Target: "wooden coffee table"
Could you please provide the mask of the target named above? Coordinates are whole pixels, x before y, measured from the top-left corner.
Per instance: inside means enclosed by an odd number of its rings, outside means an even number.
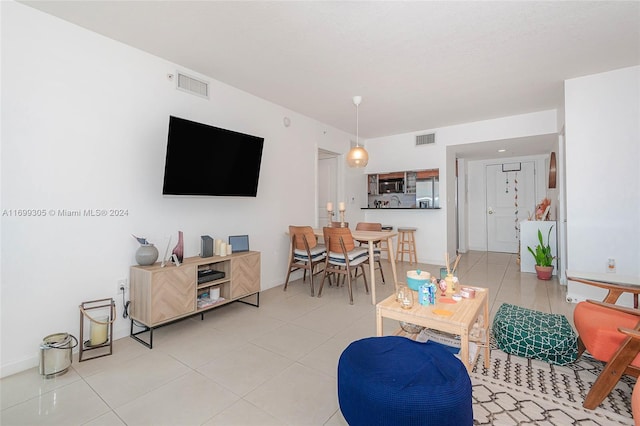
[[[488,289],[484,288],[472,287],[476,290],[475,299],[464,299],[455,303],[443,303],[442,298],[438,293],[436,305],[423,306],[416,302],[411,309],[403,309],[397,301],[395,293],[376,305],[376,314],[377,336],[383,336],[383,318],[388,318],[413,324],[448,333],[459,335],[461,339],[461,345],[460,356],[461,360],[470,373],[475,364],[480,350],[476,353],[473,360],[469,360],[469,333],[480,314],[483,314],[483,324],[485,339],[489,337],[488,325],[489,319],[488,296]],[[479,347],[484,347],[484,365],[488,369],[490,352],[488,341],[478,343]],[[414,292],[414,300],[418,301],[416,292]],[[400,329],[396,334],[402,334]]]

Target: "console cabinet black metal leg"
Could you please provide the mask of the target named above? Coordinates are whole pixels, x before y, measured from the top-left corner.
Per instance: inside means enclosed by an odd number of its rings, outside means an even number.
[[[259,299],[260,293],[258,292],[253,294],[257,295],[256,296],[256,303],[254,303],[248,302],[242,299],[239,299],[235,301],[237,302],[243,303],[245,304],[256,307],[259,307]],[[250,296],[246,296],[246,297],[250,297],[253,295],[248,295]]]
[[[150,349],[154,348],[153,347],[153,328],[146,326],[137,326],[143,328],[143,329],[134,333],[134,320],[131,320],[130,336],[137,341]],[[137,336],[141,334],[149,331],[149,342],[146,341]]]

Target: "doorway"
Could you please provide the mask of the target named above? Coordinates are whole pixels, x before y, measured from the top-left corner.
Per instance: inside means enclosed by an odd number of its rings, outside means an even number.
[[[518,162],[486,165],[486,213],[487,235],[487,250],[493,252],[518,253],[519,249],[520,233],[519,224],[528,217],[530,206],[535,206],[535,161],[524,161]]]
[[[330,221],[326,207],[327,202],[332,202],[334,206],[338,206],[337,201],[338,183],[338,162],[339,154],[321,149],[318,149],[318,161],[317,188],[316,192],[317,196],[317,203],[316,226],[319,227],[325,225]]]

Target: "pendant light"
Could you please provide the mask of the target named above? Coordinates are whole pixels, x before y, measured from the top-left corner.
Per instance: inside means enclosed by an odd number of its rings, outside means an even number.
[[[353,102],[356,107],[356,146],[349,151],[347,155],[347,162],[350,167],[354,167],[358,168],[365,167],[368,162],[368,154],[364,147],[359,146],[358,138],[359,134],[358,107],[362,100],[362,96],[353,96]]]

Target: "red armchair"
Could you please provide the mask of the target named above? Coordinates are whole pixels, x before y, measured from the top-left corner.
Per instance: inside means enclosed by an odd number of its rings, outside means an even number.
[[[614,304],[622,293],[627,292],[634,294],[634,299],[640,292],[640,287],[634,286],[628,286],[578,279],[569,277],[570,280],[607,289],[608,292],[604,302],[588,301],[578,303],[574,311],[574,323],[579,335],[578,342],[578,357],[586,350],[596,359],[606,363],[605,368],[594,383],[586,397],[583,406],[588,409],[595,409],[613,389],[624,373],[636,377],[640,376],[640,339],[633,338],[631,334],[640,333],[640,310],[619,306]],[[640,403],[640,389],[637,398]]]
[[[640,380],[638,380],[635,385],[633,389],[631,402],[632,408],[632,413],[634,421],[634,426],[640,426]],[[621,329],[620,331],[629,336],[635,340],[640,341],[640,333],[636,331],[627,329]]]

